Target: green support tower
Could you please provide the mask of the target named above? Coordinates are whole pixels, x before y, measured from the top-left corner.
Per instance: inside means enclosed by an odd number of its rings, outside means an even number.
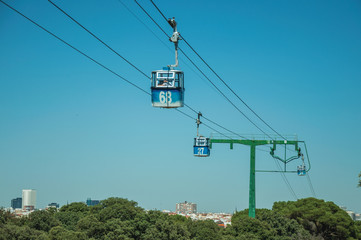
[[[233,149],[233,144],[239,144],[246,145],[250,146],[250,171],[249,194],[249,217],[255,218],[256,214],[256,207],[255,198],[256,200],[255,191],[255,177],[256,171],[255,167],[256,157],[256,147],[263,145],[273,145],[270,154],[275,158],[283,162],[285,167],[283,171],[258,171],[261,172],[291,172],[295,173],[298,171],[287,171],[286,166],[287,163],[300,157],[300,150],[298,147],[298,143],[304,141],[298,141],[276,140],[248,140],[226,139],[215,139],[211,138],[210,141],[210,149],[214,143],[225,143],[230,144],[230,149]],[[276,145],[294,145],[295,149],[299,154],[295,157],[295,156],[288,159],[283,159],[274,155],[274,150],[276,149]],[[307,172],[311,169],[309,168],[305,171]],[[306,151],[307,153],[307,148]]]

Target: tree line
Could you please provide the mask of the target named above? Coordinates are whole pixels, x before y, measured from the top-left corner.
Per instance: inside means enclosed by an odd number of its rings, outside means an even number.
[[[347,213],[332,202],[327,202],[323,200],[312,198],[301,199],[297,201],[279,202],[274,203],[272,210],[266,209],[256,209],[256,218],[248,218],[248,209],[235,213],[232,217],[232,224],[226,228],[221,227],[211,220],[204,220],[195,221],[179,215],[169,215],[156,210],[146,211],[138,206],[137,202],[121,198],[107,198],[94,207],[79,202],[66,205],[57,210],[53,208],[46,210],[37,210],[24,217],[16,217],[11,213],[1,208],[0,213],[0,240],[93,240],[97,239],[106,240],[186,240],[190,239],[199,240],[247,240],[251,239],[278,240],[322,240],[361,239],[361,224],[352,220]]]

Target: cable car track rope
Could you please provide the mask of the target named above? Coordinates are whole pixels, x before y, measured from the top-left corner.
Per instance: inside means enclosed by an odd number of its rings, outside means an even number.
[[[316,194],[314,190],[313,185],[310,178],[309,174],[307,174],[307,179],[311,192],[312,193],[315,198],[316,196]],[[305,142],[303,142],[303,146],[304,145],[307,158],[309,161],[309,157],[307,147]]]
[[[107,44],[99,38],[89,30],[72,17],[62,9],[59,7],[54,3],[50,0],[47,1],[49,2],[59,10],[73,21],[82,28],[95,38],[110,50],[125,61],[129,64],[139,72],[145,76],[146,77],[150,79],[150,77],[138,68],[132,63],[121,55]]]
[[[284,172],[281,172],[282,171],[282,167],[280,165],[279,161],[275,159],[274,160],[275,164],[279,171],[280,171],[280,174],[282,178],[286,184],[286,185],[288,189],[296,200],[298,200],[298,198],[293,189],[287,178],[288,177],[286,177]]]

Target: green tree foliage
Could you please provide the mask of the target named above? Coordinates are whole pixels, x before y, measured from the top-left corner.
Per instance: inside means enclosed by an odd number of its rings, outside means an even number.
[[[85,233],[81,232],[70,231],[60,226],[55,226],[57,227],[53,227],[49,232],[49,240],[84,240],[88,239]]]
[[[79,202],[75,202],[70,204],[65,205],[60,208],[60,212],[72,212],[81,213],[85,213],[89,212],[89,208],[85,203]]]
[[[147,229],[145,233],[142,237],[142,239],[147,240],[159,239],[160,240],[186,240],[190,239],[190,234],[185,225],[178,222],[174,222],[169,219],[165,220],[166,219],[160,219],[153,225]]]
[[[307,198],[292,202],[276,202],[273,206],[273,210],[288,218],[296,220],[299,223],[312,234],[316,236],[320,236],[325,239],[361,239],[361,236],[359,231],[353,220],[349,217],[347,213],[332,202],[325,202],[325,201],[313,198]]]
[[[108,198],[108,199],[101,201],[99,205],[94,206],[91,210],[91,212],[98,215],[100,221],[104,222],[110,219],[115,218],[119,219],[123,221],[130,220],[134,219],[137,215],[144,211],[142,208],[138,207],[136,202],[121,198]]]
[[[257,217],[260,221],[267,222],[271,228],[275,230],[275,235],[276,239],[282,239],[286,240],[291,239],[296,239],[300,240],[307,239],[311,239],[311,237],[310,233],[305,230],[302,225],[299,224],[296,220],[287,218],[276,212],[272,211],[268,209],[258,209],[257,212]]]
[[[358,176],[359,178],[358,187],[361,187],[361,171]]]
[[[248,217],[248,209],[246,209],[233,215],[232,220],[232,225],[224,231],[224,235],[228,237],[223,239],[232,239],[232,237],[236,237],[233,239],[266,239],[289,240],[295,239],[299,240],[303,240],[316,239],[307,231],[296,220],[290,219],[274,211],[266,209],[256,209],[256,218],[254,219]]]
[[[271,227],[267,222],[259,220],[258,218],[252,218],[248,217],[248,211],[246,210],[243,212],[239,212],[233,215],[232,220],[232,224],[227,230],[227,235],[230,235],[236,237],[236,239],[262,239],[266,240],[271,239],[276,235],[276,231],[273,229]]]
[[[7,223],[9,220],[13,218],[13,216],[10,212],[5,210],[2,208],[0,208],[0,227],[3,224]]]
[[[39,211],[35,211],[29,214],[29,218],[28,225],[32,228],[36,229],[37,230],[48,232],[52,227],[57,226],[61,223],[54,217],[54,216],[51,212],[45,211],[41,211],[37,210]]]
[[[54,214],[54,217],[60,222],[62,226],[68,230],[76,230],[76,227],[79,220],[85,216],[87,215],[82,212],[73,212],[69,211],[69,212],[62,211]]]
[[[148,211],[146,215],[147,217],[147,221],[152,225],[153,225],[158,221],[156,220],[162,219],[164,220],[168,218],[169,217],[168,214],[163,213],[159,211],[150,210],[152,211]],[[184,218],[186,217],[179,216],[179,217]],[[176,218],[175,220],[177,220]]]
[[[361,221],[356,221],[355,224],[355,226],[358,232],[361,233]],[[359,237],[360,239],[360,236]]]
[[[0,240],[37,240],[42,233],[42,232],[31,228],[28,226],[18,226],[10,223],[2,226],[0,226]]]
[[[136,236],[136,227],[129,221],[122,221],[118,219],[111,219],[105,223],[105,239],[114,240],[123,239],[138,239],[134,236]]]
[[[104,234],[105,236],[105,227],[104,223],[100,222],[95,216],[96,215],[88,215],[78,221],[77,228],[81,231],[86,233],[86,234],[89,238],[93,237],[97,239],[101,239]]]
[[[193,221],[188,222],[188,227],[190,234],[191,239],[200,240],[217,240],[221,239],[221,230],[222,230],[214,221],[210,220],[206,220],[204,221],[199,221],[191,222]]]
[[[151,240],[156,239],[163,240],[249,240],[256,239],[269,240],[348,239],[360,239],[361,223],[354,223],[348,215],[334,204],[315,199],[303,199],[296,202],[279,202],[274,204],[273,210],[263,209],[256,209],[256,219],[248,218],[248,210],[235,213],[232,218],[232,225],[224,229],[220,227],[211,220],[203,221],[195,221],[179,215],[170,215],[157,211],[146,211],[138,206],[136,202],[121,198],[110,198],[100,202],[97,206],[89,207],[83,203],[74,203],[64,206],[58,211],[36,211],[27,216],[17,218],[10,213],[0,209],[0,240],[98,240]]]

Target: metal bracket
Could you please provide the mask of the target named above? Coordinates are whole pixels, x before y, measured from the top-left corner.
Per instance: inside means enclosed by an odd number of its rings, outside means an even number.
[[[196,121],[197,125],[197,138],[199,135],[199,126],[202,122],[201,123],[200,118],[202,115],[201,111],[200,113],[199,111],[198,116]]]
[[[177,30],[177,24],[174,18],[174,16],[172,19],[168,19],[168,22],[173,29],[173,33],[169,40],[175,44],[175,64],[173,65],[168,65],[168,67],[173,68],[178,66],[178,41],[181,40],[180,34]]]

